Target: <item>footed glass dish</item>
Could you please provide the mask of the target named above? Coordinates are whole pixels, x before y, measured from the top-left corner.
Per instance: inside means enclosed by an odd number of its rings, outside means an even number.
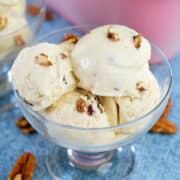
[[[119,178],[119,179],[127,177],[132,171],[135,161],[135,149],[133,145],[134,141],[142,136],[150,129],[160,116],[164,109],[169,97],[172,84],[172,75],[170,66],[167,58],[157,46],[151,43],[152,51],[152,56],[151,61],[154,57],[160,63],[156,64],[150,64],[150,68],[155,77],[156,78],[160,88],[160,98],[157,104],[148,112],[140,117],[129,122],[123,123],[117,126],[101,128],[82,128],[61,124],[50,120],[42,116],[37,112],[33,111],[31,108],[18,93],[15,89],[15,94],[20,107],[24,115],[34,128],[43,136],[56,144],[56,148],[54,146],[46,159],[48,170],[53,179],[66,179],[66,176],[71,179],[78,179],[79,176],[83,179],[110,179],[115,173]],[[40,42],[59,43],[66,33],[73,33],[81,36],[93,27],[77,26],[75,27],[68,27],[49,34],[33,42],[35,44]]]

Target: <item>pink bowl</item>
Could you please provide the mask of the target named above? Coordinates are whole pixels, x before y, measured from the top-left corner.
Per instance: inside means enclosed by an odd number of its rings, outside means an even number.
[[[109,24],[116,23],[126,25],[135,29],[142,34],[151,41],[159,46],[165,53],[170,59],[177,53],[180,47],[180,9],[179,11],[180,4],[180,0],[165,0],[167,1],[159,0],[102,0],[87,0],[89,1],[81,0],[47,0],[47,3],[59,13],[74,24]]]

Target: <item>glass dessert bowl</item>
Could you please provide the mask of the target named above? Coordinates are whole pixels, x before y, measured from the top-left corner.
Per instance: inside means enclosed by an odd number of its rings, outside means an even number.
[[[12,2],[6,1],[8,2],[0,2],[0,15],[1,19],[0,24],[0,112],[8,111],[15,107],[17,104],[14,97],[12,92],[11,79],[11,75],[9,70],[15,58],[20,50],[25,44],[33,39],[40,28],[44,19],[45,7],[45,0],[18,0]],[[39,12],[36,16],[32,16],[27,10],[29,4],[39,8]]]
[[[158,47],[151,43],[151,60],[155,58],[160,63],[156,64],[150,64],[150,68],[159,85],[160,91],[160,97],[156,105],[148,112],[144,114],[140,117],[116,126],[100,128],[85,128],[62,124],[48,119],[32,109],[19,94],[15,89],[15,96],[24,115],[32,125],[40,134],[56,144],[57,145],[52,151],[46,160],[49,173],[51,174],[53,178],[63,178],[68,174],[68,177],[76,177],[80,176],[85,179],[87,176],[93,179],[95,178],[99,179],[110,178],[115,174],[120,178],[128,176],[133,168],[135,157],[134,148],[131,144],[150,129],[160,116],[164,109],[169,97],[172,84],[172,73],[167,59]],[[56,43],[57,44],[64,38],[64,34],[69,34],[74,33],[79,35],[77,36],[81,36],[89,29],[86,27],[79,26],[75,27],[71,27],[59,30],[35,41],[31,44],[36,44],[42,42]]]

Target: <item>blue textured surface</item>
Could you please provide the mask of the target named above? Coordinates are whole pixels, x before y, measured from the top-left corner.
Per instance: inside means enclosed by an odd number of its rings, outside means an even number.
[[[157,135],[147,134],[136,142],[136,159],[135,166],[131,175],[129,179],[134,180],[176,180],[180,179],[180,134],[179,132],[175,135],[170,136],[166,135]],[[22,114],[18,109],[11,112],[5,113],[0,113],[0,176],[0,180],[6,179],[7,175],[10,170],[16,159],[21,153],[25,151],[29,151],[35,154],[37,159],[37,167],[35,173],[33,177],[34,180],[47,180],[51,179],[47,171],[45,163],[45,157],[48,152],[48,149],[52,144],[39,135],[40,134],[25,135],[19,132],[15,125],[15,120]],[[180,108],[180,54],[171,62],[172,69],[174,74],[174,83],[172,91],[172,95],[173,107],[169,117],[179,128],[180,126],[180,120],[179,116]],[[58,17],[54,20],[50,22],[45,22],[38,36],[46,33],[53,30],[70,25],[63,19]],[[112,179],[119,180],[115,173]],[[67,174],[65,179],[69,180],[73,180],[69,178]],[[77,180],[83,179],[79,176]]]

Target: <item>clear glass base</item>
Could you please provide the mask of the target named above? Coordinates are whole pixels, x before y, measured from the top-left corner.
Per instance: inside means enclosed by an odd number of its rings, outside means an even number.
[[[4,73],[0,75],[0,112],[4,112],[9,111],[13,109],[18,105],[16,101],[16,98],[15,98],[13,93],[11,81],[11,77],[10,73]]]
[[[125,147],[121,147],[113,151],[110,151],[98,153],[87,153],[75,151],[70,149],[66,149],[58,147],[54,148],[46,160],[47,167],[49,172],[53,179],[59,179],[63,180],[68,179],[76,179],[80,180],[89,179],[97,180],[106,179],[111,179],[115,177],[119,179],[124,178],[129,176],[134,166],[135,159],[134,146],[127,146]]]

